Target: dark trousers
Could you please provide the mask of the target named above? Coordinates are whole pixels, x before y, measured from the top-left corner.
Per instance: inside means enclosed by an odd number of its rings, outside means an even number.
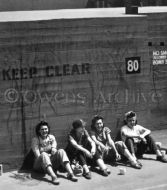
[[[89,164],[93,166],[96,165],[96,161],[100,158],[101,158],[100,154],[98,150],[96,150],[96,152],[92,159],[88,158],[85,153],[79,150],[75,149],[72,148],[72,149],[68,147],[67,149],[66,147],[66,151],[68,156],[71,163],[74,161],[72,160],[79,161],[79,164],[82,166],[86,164]],[[91,149],[91,147],[89,146],[85,148],[90,151]]]
[[[127,138],[125,142],[126,145],[129,151],[134,154],[138,157],[142,156],[143,154],[148,152],[154,154],[155,154],[158,149],[158,148],[152,136],[151,135],[147,135],[146,137],[145,135],[146,143],[142,141],[138,143],[134,143],[134,142],[133,138]]]
[[[78,160],[80,165],[82,166],[86,164],[87,165],[88,164],[92,165],[96,165],[96,161],[100,158],[100,156],[99,152],[96,151],[96,152],[92,159],[89,158],[85,155],[86,154],[81,151],[78,151],[76,156],[76,160]]]

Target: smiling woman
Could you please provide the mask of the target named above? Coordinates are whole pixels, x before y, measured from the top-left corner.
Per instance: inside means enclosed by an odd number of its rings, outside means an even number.
[[[50,128],[47,122],[43,121],[42,121],[36,125],[36,137],[33,138],[32,143],[32,150],[35,156],[35,159],[33,165],[33,169],[39,172],[42,172],[47,173],[51,176],[52,182],[53,184],[57,185],[59,184],[59,180],[57,178],[57,174],[56,176],[55,170],[58,170],[60,166],[63,166],[65,168],[68,173],[67,178],[71,180],[72,181],[76,182],[77,180],[74,175],[70,165],[69,160],[67,156],[65,151],[62,149],[57,150],[57,144],[56,140],[54,136],[50,134]]]

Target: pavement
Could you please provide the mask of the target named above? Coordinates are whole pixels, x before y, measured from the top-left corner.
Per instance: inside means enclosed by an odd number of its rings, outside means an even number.
[[[111,173],[108,177],[104,177],[99,174],[95,172],[92,172],[92,179],[88,180],[83,177],[78,177],[78,182],[72,182],[66,179],[66,173],[59,173],[60,185],[56,186],[49,182],[50,179],[48,175],[43,176],[38,174],[33,174],[19,173],[16,171],[12,171],[4,173],[0,177],[0,189],[3,190],[45,190],[52,190],[56,188],[57,190],[61,189],[62,190],[92,190],[96,189],[101,190],[156,190],[167,190],[167,163],[162,163],[156,160],[156,155],[146,154],[148,155],[144,155],[144,158],[140,160],[144,167],[140,170],[134,169],[130,167],[123,165],[114,166],[108,165],[111,171]],[[162,142],[162,147],[167,147],[167,130],[160,130],[152,132],[152,134],[156,141]],[[126,171],[125,175],[119,175],[119,171],[121,167],[125,167]]]

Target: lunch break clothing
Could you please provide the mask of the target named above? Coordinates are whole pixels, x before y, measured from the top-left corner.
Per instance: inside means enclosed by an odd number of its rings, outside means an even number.
[[[80,165],[85,165],[88,161],[91,165],[93,162],[91,162],[93,161],[95,161],[100,158],[99,152],[97,150],[95,154],[95,156],[94,154],[92,161],[88,158],[87,157],[84,152],[77,149],[71,144],[70,140],[74,139],[77,143],[77,144],[82,146],[84,148],[90,151],[92,147],[91,146],[90,141],[89,143],[88,138],[90,138],[89,134],[88,134],[87,130],[84,130],[83,133],[78,136],[77,135],[74,129],[72,129],[69,134],[68,137],[68,144],[66,148],[66,151],[69,158],[72,163],[75,159],[75,161],[79,161]]]
[[[41,137],[34,137],[32,140],[32,149],[35,155],[36,156],[37,156],[43,152],[49,153],[49,154],[51,153],[51,149],[54,148],[58,147],[57,146],[57,143],[55,137],[53,135],[49,134],[46,139],[42,139]]]
[[[145,136],[146,142],[145,142],[140,139],[131,137],[127,137],[126,135],[140,135],[144,133],[145,129],[145,128],[139,125],[136,125],[132,128],[130,128],[126,125],[121,128],[121,135],[122,139],[125,143],[130,152],[131,153],[136,154],[137,157],[139,157],[143,155],[144,153],[149,152],[155,154],[158,149],[157,145],[156,145],[155,141],[151,135],[147,135]]]
[[[104,159],[108,159],[115,160],[116,156],[114,149],[110,146],[108,145],[108,141],[107,136],[111,134],[111,130],[107,127],[103,127],[102,131],[98,132],[100,131],[92,130],[91,132],[91,136],[93,136],[93,134],[100,143],[101,141],[101,143],[109,148],[109,151],[105,152],[101,149],[101,147],[97,145],[97,148],[101,154],[101,155]],[[115,146],[119,154],[124,155],[125,149],[127,149],[126,145],[121,141],[116,141],[115,144]]]
[[[53,169],[57,170],[60,166],[64,166],[64,162],[65,163],[69,162],[69,160],[67,156],[65,151],[62,149],[57,150],[57,152],[53,155],[51,155],[51,152],[52,148],[56,148],[57,147],[57,143],[55,138],[54,136],[49,134],[46,139],[43,139],[39,137],[34,137],[32,141],[32,149],[34,153],[36,158],[35,159],[34,163],[33,168],[38,171],[46,171],[46,169],[48,166],[52,166],[53,168]]]
[[[111,131],[108,127],[104,127],[101,132],[99,132],[95,130],[91,130],[91,136],[94,135],[98,141],[99,141],[105,145],[106,145],[108,140],[107,139],[107,135],[111,133]]]
[[[138,125],[136,125],[132,128],[130,128],[126,125],[121,128],[121,137],[124,142],[126,141],[128,135],[133,136],[141,135],[143,132],[144,134],[145,128],[140,125],[136,124]],[[137,138],[133,138],[134,142],[137,143],[141,142],[141,140]]]

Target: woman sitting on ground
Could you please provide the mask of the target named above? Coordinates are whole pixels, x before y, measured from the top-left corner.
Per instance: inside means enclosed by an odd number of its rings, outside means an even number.
[[[95,143],[97,147],[97,148],[101,154],[101,155],[104,160],[113,161],[120,160],[122,155],[122,157],[126,157],[130,162],[130,164],[133,168],[140,169],[141,169],[142,165],[137,162],[133,157],[128,150],[126,146],[122,141],[118,141],[114,143],[111,137],[111,130],[107,127],[105,127],[103,121],[103,117],[97,115],[92,119],[91,130],[91,136]]]
[[[149,153],[150,152],[157,155],[157,160],[163,162],[167,162],[167,160],[164,155],[162,155],[160,148],[157,146],[153,138],[150,134],[151,132],[149,129],[145,128],[142,126],[137,124],[137,116],[135,112],[131,111],[130,111],[125,114],[125,124],[121,129],[121,135],[122,139],[125,143],[131,153],[136,160],[138,159],[136,158],[141,158],[144,153],[146,153],[146,150],[149,149]]]
[[[104,176],[108,176],[110,172],[107,168],[100,156],[96,148],[95,144],[90,137],[86,129],[85,128],[85,123],[84,121],[80,119],[81,120],[75,120],[72,125],[73,127],[73,128],[70,132],[68,139],[68,144],[66,149],[67,155],[68,155],[71,162],[73,162],[73,160],[79,161],[79,163],[83,168],[83,176],[88,179],[91,179],[91,173],[88,166],[87,162],[90,161],[94,161],[100,168],[101,174]]]
[[[56,140],[54,136],[50,134],[50,128],[47,122],[43,121],[42,121],[36,125],[36,137],[33,138],[32,143],[32,149],[34,153],[35,157],[34,166],[33,164],[33,169],[37,171],[42,172],[48,173],[51,177],[52,178],[52,182],[57,185],[59,184],[59,180],[57,178],[55,171],[57,171],[60,166],[64,166],[68,173],[67,178],[75,182],[77,181],[77,179],[74,175],[70,165],[69,160],[67,156],[65,151],[62,149],[57,150],[57,144]]]

